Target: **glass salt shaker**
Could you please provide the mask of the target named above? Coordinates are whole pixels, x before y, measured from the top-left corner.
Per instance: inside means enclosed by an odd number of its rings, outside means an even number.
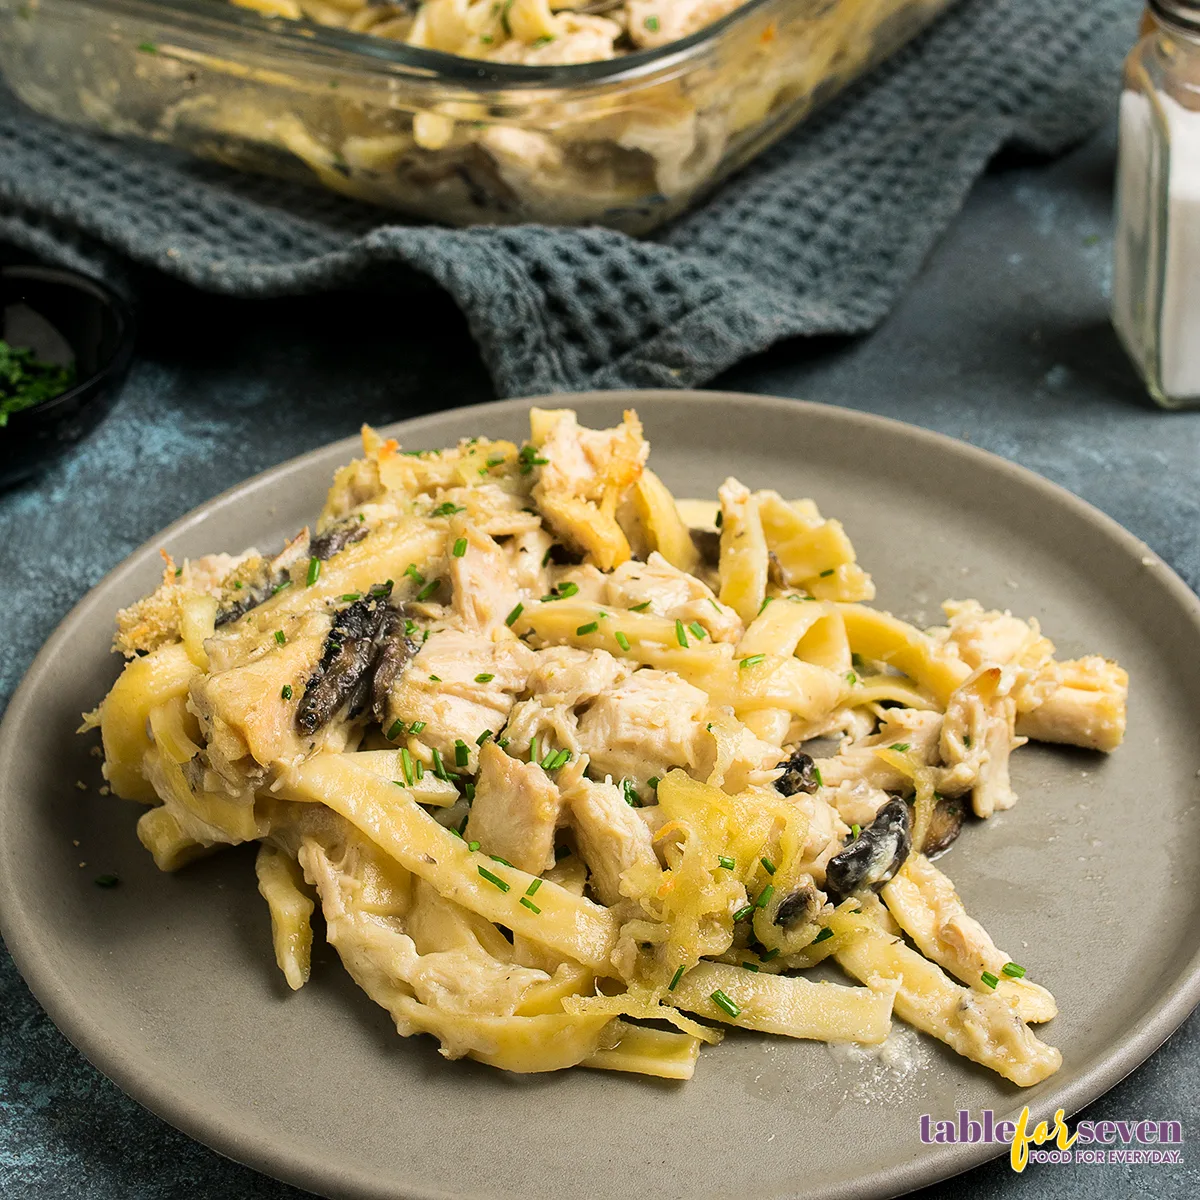
[[[1200,404],[1200,0],[1150,0],[1145,32],[1126,60],[1120,110],[1113,282],[1113,323],[1155,401],[1168,408]]]

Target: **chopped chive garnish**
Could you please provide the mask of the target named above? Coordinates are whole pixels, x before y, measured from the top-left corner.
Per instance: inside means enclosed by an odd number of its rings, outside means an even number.
[[[478,874],[483,878],[503,892],[509,892],[510,886],[508,883],[480,865],[477,869]]]
[[[910,748],[910,743],[900,742],[889,745],[889,749],[901,753],[907,752]]]
[[[732,915],[735,922],[744,919],[753,913],[755,905],[747,904]]]
[[[283,589],[285,587],[290,585],[291,581],[290,579],[284,583],[276,586],[273,590],[273,594],[278,591]],[[240,590],[244,585],[242,581],[238,580],[233,583],[234,590]]]
[[[525,445],[520,450],[517,455],[520,474],[529,474],[535,466],[546,465],[550,460],[539,454],[537,448],[531,445]],[[508,11],[512,4],[512,0],[508,0],[504,7],[502,14],[502,22],[506,33],[511,35],[511,31],[508,25]]]
[[[854,687],[858,682],[858,677],[854,671],[847,671],[844,677],[847,683]]]
[[[311,557],[307,569],[306,582],[307,586],[313,586],[319,578],[321,570],[321,560],[315,557]]]
[[[346,593],[341,596],[341,600],[344,602],[353,602],[359,600],[361,597],[361,593],[355,592]]]
[[[529,758],[530,763],[536,763],[539,759],[539,743],[536,735],[530,739]]]
[[[623,780],[621,785],[625,801],[631,807],[638,808],[643,806],[635,785],[632,780],[627,778]]]
[[[675,624],[675,635],[677,643],[683,648],[687,648],[689,644],[684,625],[681,619],[676,619]]]
[[[522,603],[518,603],[511,611],[505,619],[505,624],[511,628],[525,609]]]
[[[628,652],[631,648],[629,640],[623,632],[617,631],[614,635],[615,640],[622,651]]]
[[[981,982],[989,988],[995,990],[999,981],[998,977],[990,972],[984,971],[981,975]]]
[[[742,968],[754,972],[759,972],[760,968],[757,964],[747,961],[743,961],[741,964]]]
[[[439,589],[441,581],[438,579],[434,579],[425,585],[417,594],[415,598],[418,601],[423,601],[428,599]]]
[[[684,968],[681,964],[675,972],[668,986],[668,990],[673,991],[676,987],[684,973]]]
[[[963,742],[964,748],[969,749],[971,748],[972,740],[971,735],[967,734],[963,734]]]
[[[469,780],[465,781],[461,781],[463,788],[463,797],[467,800],[468,804],[472,804],[475,798],[475,783]]]
[[[775,888],[773,884],[769,884],[764,887],[755,904],[755,907],[761,909],[765,907],[775,892]]]
[[[463,557],[466,552],[468,543],[466,537],[459,537],[455,542],[452,549],[452,553],[454,557],[459,558]]]
[[[777,869],[774,863],[767,857],[760,858],[760,863],[770,876],[774,876]]]
[[[820,787],[824,786],[821,772],[819,768],[814,765],[812,769],[812,774],[819,788]]]
[[[449,827],[449,832],[454,836],[463,841],[463,834],[457,829],[453,827]]]
[[[656,791],[661,781],[659,777],[651,777],[647,782],[650,787]]]
[[[468,849],[472,852],[477,852],[480,848],[480,842],[476,841],[472,841],[468,843]]]
[[[419,734],[426,726],[426,722],[422,720],[411,723],[410,732],[414,735]]]
[[[501,749],[505,749],[509,744],[511,740],[507,737],[501,737],[496,739],[496,745]]]
[[[119,877],[114,874],[103,874],[94,878],[95,885],[105,888],[111,888],[117,886],[120,881]]]
[[[647,30],[653,33],[659,31],[660,27],[660,22],[658,17],[653,14],[648,16],[644,20],[644,25]]]
[[[394,740],[398,737],[403,734],[405,727],[403,720],[397,719],[389,728],[385,736],[390,740]]]
[[[467,766],[469,762],[469,749],[463,740],[457,739],[455,743],[455,758],[456,766],[461,767]]]
[[[501,465],[505,462],[505,456],[502,454],[496,454],[489,457],[486,461],[487,467],[495,467]]]
[[[722,855],[718,857],[718,863],[720,867],[729,870],[735,869],[736,865],[735,859],[731,857]]]
[[[543,881],[539,878],[534,878],[526,890],[525,895],[530,896],[535,895],[540,888]]]
[[[598,622],[594,621],[577,627],[576,632],[576,636],[585,636],[589,634],[597,632],[599,627]]]
[[[861,827],[857,822],[851,825],[851,835],[852,839],[857,840],[861,833]]]
[[[811,944],[815,945],[829,939],[833,936],[833,930],[828,927],[824,927],[816,935]]]
[[[431,510],[430,517],[447,517],[465,511],[464,507],[456,505],[450,501],[446,501]]]
[[[570,580],[559,584],[555,590],[559,596],[565,598],[570,597],[578,593],[579,589],[578,585]]]
[[[432,748],[433,770],[436,777],[444,781],[449,781],[450,777],[445,767],[441,754],[437,748]],[[402,753],[407,753],[403,750]]]
[[[493,732],[489,729],[485,729],[476,740],[476,745],[482,747],[487,740],[493,736]]]
[[[1015,962],[1008,962],[1001,969],[1003,975],[1013,978],[1023,978],[1026,973],[1026,969]]]
[[[420,585],[425,583],[425,577],[417,568],[415,564],[411,563],[404,570],[404,575],[412,578],[415,583]]]
[[[412,788],[415,778],[413,767],[413,760],[411,755],[407,748],[402,748],[400,753],[401,759],[402,772],[407,786]]]
[[[706,629],[697,622],[691,622],[688,626],[689,631],[699,640],[703,640],[706,636]]]
[[[741,659],[739,665],[741,669],[746,669],[760,664],[765,661],[765,654],[760,653]]]
[[[507,860],[500,856],[494,855],[488,855],[494,861],[511,868],[513,864]]]
[[[442,682],[441,677],[436,675],[431,674],[429,677],[429,681],[436,682]]]
[[[718,989],[711,994],[711,998],[714,1003],[731,1017],[736,1018],[740,1015],[741,1011],[740,1007],[725,994],[722,990]]]
[[[723,527],[723,511],[718,510],[716,514],[714,523],[716,528],[719,529]]]
[[[550,769],[555,770],[559,769],[569,761],[572,755],[568,749],[561,749],[556,754],[551,764]]]
[[[536,914],[540,914],[542,910],[531,900],[526,896],[521,896],[519,902],[520,904]]]
[[[481,684],[491,682],[496,676],[492,673],[484,672],[474,676],[474,681]]]
[[[293,690],[291,684],[284,684],[281,690],[281,698],[285,700],[291,700],[293,697]]]
[[[274,634],[274,638],[277,643],[282,646],[286,643],[286,636],[282,630],[276,630]]]
[[[293,581],[290,578],[272,587],[272,595],[276,595],[287,588],[291,586]],[[241,588],[242,584],[240,580],[234,584],[235,588]]]
[[[548,565],[552,557],[553,545],[551,545],[544,553],[541,565],[544,569]]]
[[[420,759],[415,759],[414,762],[416,781],[419,782],[423,779],[424,773],[424,768]]]
[[[648,600],[636,605],[630,607],[629,611],[634,612],[643,612],[649,608],[651,602]]]
[[[776,947],[760,954],[761,961],[767,962],[773,960],[780,952],[778,948]]]
[[[819,577],[824,578],[832,576],[835,572],[835,568],[829,568],[824,570],[819,573]]]
[[[151,54],[156,54],[158,50],[157,46],[153,43],[147,41],[139,44],[137,48],[140,52]]]

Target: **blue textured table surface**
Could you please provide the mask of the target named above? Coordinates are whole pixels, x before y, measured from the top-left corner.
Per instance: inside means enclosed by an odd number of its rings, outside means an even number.
[[[731,371],[714,386],[813,399],[886,414],[969,440],[1048,476],[1106,511],[1160,552],[1195,589],[1200,578],[1200,413],[1168,414],[1152,409],[1107,325],[1113,145],[1106,135],[1052,166],[1004,164],[989,173],[897,312],[870,339],[786,344]],[[128,389],[111,417],[81,450],[41,479],[0,497],[0,572],[8,633],[0,645],[0,704],[4,704],[54,625],[106,571],[165,524],[248,475],[372,423],[491,398],[489,384],[457,311],[437,293],[336,295],[302,301],[248,302],[211,299],[147,278],[143,337]],[[89,1066],[52,1026],[0,951],[0,1194],[13,1200],[300,1197],[301,1193],[215,1155],[141,1109]],[[925,1196],[1154,1198],[1200,1196],[1200,1161],[1192,1118],[1200,1106],[1200,1020],[1195,1015],[1149,1062],[1090,1108],[1091,1118],[1180,1118],[1186,1127],[1185,1166],[1032,1166],[1019,1177],[1001,1160],[925,1192]]]

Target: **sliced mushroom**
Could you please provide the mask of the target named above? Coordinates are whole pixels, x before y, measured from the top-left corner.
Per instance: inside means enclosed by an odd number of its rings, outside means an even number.
[[[348,546],[363,539],[368,533],[367,526],[356,518],[352,517],[339,522],[310,540],[310,555],[324,562]]]
[[[297,709],[296,723],[301,732],[310,735],[323,726],[345,705],[349,717],[358,715],[376,698],[375,685],[376,672],[382,667],[390,682],[417,649],[402,638],[403,617],[389,605],[390,585],[375,585],[368,595],[350,604],[339,612],[327,637],[321,659],[309,680]]]
[[[776,765],[784,768],[784,773],[775,782],[775,789],[785,796],[801,793],[814,794],[819,786],[819,776],[812,757],[803,751],[797,750],[786,760]]]
[[[947,849],[955,840],[961,830],[964,819],[965,807],[963,797],[947,797],[943,796],[938,799],[930,818],[923,843],[919,850],[929,858]]]
[[[404,635],[405,619],[402,610],[389,607],[379,638],[379,650],[373,671],[372,692],[372,710],[376,719],[382,722],[386,715],[387,697],[394,682],[419,649],[419,642]]]
[[[811,885],[804,885],[786,897],[779,905],[773,922],[779,927],[788,927],[800,925],[814,920],[821,907],[822,902],[815,888]]]
[[[903,800],[892,798],[880,809],[872,825],[862,831],[842,852],[830,859],[826,867],[825,889],[835,904],[860,889],[878,887],[894,876],[908,856],[912,843],[911,816],[908,805]]]
[[[713,569],[718,568],[720,556],[720,532],[712,529],[692,528],[689,532],[694,546],[698,553],[702,564]]]

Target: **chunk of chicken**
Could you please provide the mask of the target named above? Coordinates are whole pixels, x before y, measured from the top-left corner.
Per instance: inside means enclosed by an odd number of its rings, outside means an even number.
[[[1125,732],[1128,674],[1118,664],[1097,656],[1057,663],[1059,684],[1041,704],[1030,711],[1020,713],[1017,723],[1017,733],[1041,741],[1064,743],[1107,752],[1114,750],[1120,745]]]
[[[952,767],[962,767],[975,775],[971,804],[976,815],[985,818],[997,811],[1011,808],[1017,800],[1010,782],[1009,761],[1012,750],[1024,744],[1025,739],[1014,737],[1016,700],[1003,690],[1003,671],[999,666],[979,668],[950,695],[940,735],[940,753],[945,763]]]
[[[516,696],[523,691],[534,662],[534,652],[512,636],[494,641],[485,635],[444,628],[432,634],[388,694],[385,727],[398,719],[408,724],[425,721],[420,740],[452,760],[457,740],[465,742],[474,760],[476,742],[485,730],[498,731],[507,721]]]
[[[479,752],[479,771],[475,795],[465,835],[469,841],[478,841],[486,853],[495,854],[530,874],[540,874],[553,864],[554,834],[562,801],[558,789],[539,765],[517,761],[489,740]]]
[[[859,778],[852,781],[843,781],[836,787],[826,789],[823,796],[836,810],[842,822],[848,826],[858,825],[865,829],[873,823],[879,811],[890,798],[888,794]]]
[[[607,579],[606,602],[616,607],[631,608],[648,603],[648,611],[658,616],[681,620],[687,625],[694,622],[703,627],[713,641],[736,642],[743,635],[742,621],[733,609],[720,603],[710,588],[698,579],[673,566],[655,550],[645,563],[627,562],[618,567]]]
[[[510,558],[492,538],[467,522],[453,530],[456,542],[465,541],[465,550],[461,555],[452,554],[449,560],[453,599],[452,608],[466,630],[491,634],[505,629],[505,619],[521,601],[529,598],[510,572]]]
[[[677,766],[696,770],[702,763],[708,748],[704,714],[709,704],[706,693],[668,672],[642,668],[593,703],[579,720],[578,735],[581,749],[589,755],[595,772],[618,779],[630,778],[640,784]]]
[[[632,672],[632,665],[603,650],[590,651],[563,646],[551,646],[537,653],[535,665],[528,679],[529,691],[547,705],[562,705],[573,708],[588,702],[624,682]]]
[[[1054,646],[1041,636],[1037,622],[1023,620],[1006,611],[984,610],[979,601],[973,600],[947,601],[942,606],[950,622],[945,637],[957,649],[959,656],[973,668],[989,665],[1003,665],[1022,659],[1033,648],[1047,659],[1053,654]]]
[[[580,854],[589,869],[592,888],[603,903],[612,906],[626,896],[636,896],[648,890],[648,881],[658,878],[660,870],[648,826],[626,802],[620,789],[610,783],[596,783],[580,776],[564,796],[570,823],[576,834]]]
[[[535,502],[552,531],[570,547],[587,554],[595,566],[606,571],[629,559],[631,548],[615,517],[617,506],[641,473],[649,450],[635,413],[627,411],[622,425],[610,430],[581,429],[572,411],[535,409],[531,411],[532,440],[542,461],[533,491]]]

